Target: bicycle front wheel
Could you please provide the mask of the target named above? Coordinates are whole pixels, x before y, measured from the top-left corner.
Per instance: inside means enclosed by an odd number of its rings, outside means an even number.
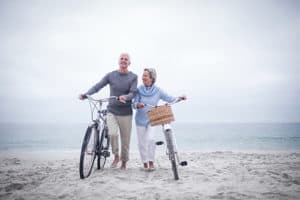
[[[176,162],[175,159],[173,160],[171,160],[172,170],[174,175],[174,179],[176,180],[180,179],[179,178]]]
[[[97,138],[99,137],[99,133],[98,133],[96,124],[93,125],[88,127],[84,138],[81,150],[80,161],[79,168],[80,178],[82,179],[88,177],[91,173],[91,172],[94,162],[96,155]]]
[[[180,179],[179,178],[177,166],[176,162],[174,144],[173,139],[172,132],[171,130],[167,130],[165,133],[165,137],[166,139],[167,145],[169,156],[169,158],[171,162],[172,169],[175,181],[176,180]]]

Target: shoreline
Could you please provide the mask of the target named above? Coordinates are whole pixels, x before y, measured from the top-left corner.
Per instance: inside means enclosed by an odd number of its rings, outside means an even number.
[[[246,153],[267,154],[276,154],[287,153],[285,154],[294,153],[300,153],[300,148],[298,151],[297,149],[293,150],[217,150],[219,149],[213,150],[180,150],[179,153],[213,153],[217,152],[226,153]],[[35,154],[44,153],[49,154],[72,153],[76,153],[80,154],[81,149],[38,149],[34,150],[30,149],[9,149],[7,150],[0,150],[0,157],[2,153],[3,154]],[[161,147],[157,147],[155,152],[163,152],[165,151],[165,147],[159,148]],[[140,152],[136,149],[132,150],[130,150],[130,153],[134,154],[138,154]]]

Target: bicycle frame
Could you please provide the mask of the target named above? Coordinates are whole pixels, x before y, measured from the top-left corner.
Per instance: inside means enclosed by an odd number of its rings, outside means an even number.
[[[175,180],[178,180],[179,178],[177,168],[176,164],[177,165],[186,166],[188,162],[184,161],[181,162],[178,153],[176,139],[173,132],[171,125],[171,123],[166,123],[168,124],[162,124],[162,128],[165,138],[167,144],[166,153],[169,157],[169,159],[171,162],[172,168],[174,175]],[[178,98],[173,102],[166,104],[168,105],[172,105],[182,100],[179,98]],[[148,104],[144,104],[146,105],[154,108],[156,106]]]
[[[106,109],[102,109],[103,103],[109,102],[109,100],[116,100],[119,98],[115,96],[112,96],[108,98],[99,99],[97,100],[91,97],[92,96],[87,96],[89,102],[91,114],[91,118],[92,122],[90,126],[94,126],[93,125],[95,122],[97,125],[97,129],[99,133],[99,137],[99,141],[97,145],[96,150],[97,156],[100,152],[98,151],[100,151],[99,146],[102,144],[99,144],[100,141],[102,136],[100,134],[103,134],[99,132],[102,130],[104,130],[108,131],[107,120],[107,111]],[[95,109],[97,112],[97,117],[98,118],[94,119],[94,115]],[[107,150],[109,149],[109,146],[106,146]]]
[[[92,96],[87,96],[87,97],[89,101],[90,108],[91,114],[91,118],[92,122],[99,122],[101,121],[106,122],[106,118],[107,111],[106,109],[102,109],[103,103],[108,102],[108,101],[113,99],[117,99],[118,98],[114,96],[107,98],[97,100],[91,97]],[[94,119],[94,113],[96,109],[98,114],[96,119]]]
[[[174,133],[172,129],[171,124],[163,124],[162,127],[163,132],[165,136],[166,142],[169,138],[172,141],[173,145],[174,154],[176,155],[176,160],[178,165],[180,165],[181,162],[178,154],[176,138],[174,135]],[[171,160],[175,158],[171,158],[169,152],[166,152],[167,155],[169,155],[169,159]],[[168,148],[167,149],[168,151]]]

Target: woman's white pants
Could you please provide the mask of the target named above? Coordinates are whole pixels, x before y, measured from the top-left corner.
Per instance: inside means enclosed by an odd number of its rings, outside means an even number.
[[[141,158],[142,162],[145,163],[149,162],[150,161],[154,161],[155,157],[155,149],[156,147],[154,133],[154,128],[150,126],[150,125],[146,127],[137,125],[137,131],[138,145]]]

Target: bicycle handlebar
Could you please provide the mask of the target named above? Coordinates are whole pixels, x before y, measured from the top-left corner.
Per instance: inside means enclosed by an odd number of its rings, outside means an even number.
[[[174,101],[166,104],[164,105],[169,105],[170,106],[174,104],[184,100],[185,99],[183,99],[179,97],[177,97]],[[151,107],[153,108],[157,107],[157,105],[145,104],[143,105]]]
[[[85,95],[85,97],[89,100],[101,103],[106,102],[110,101],[108,100],[114,100],[112,99],[119,100],[119,97],[115,96],[111,96],[107,98],[97,99],[95,99],[89,95]]]
[[[116,99],[114,100],[119,100],[119,97],[113,96],[107,97],[109,98],[95,99],[89,95],[82,95],[83,100],[84,99],[88,99],[89,101],[90,108],[91,114],[91,118],[93,122],[94,120],[94,111],[97,110],[97,113],[101,113],[102,111],[102,103],[107,102],[110,100]],[[103,118],[100,115],[97,117]]]

